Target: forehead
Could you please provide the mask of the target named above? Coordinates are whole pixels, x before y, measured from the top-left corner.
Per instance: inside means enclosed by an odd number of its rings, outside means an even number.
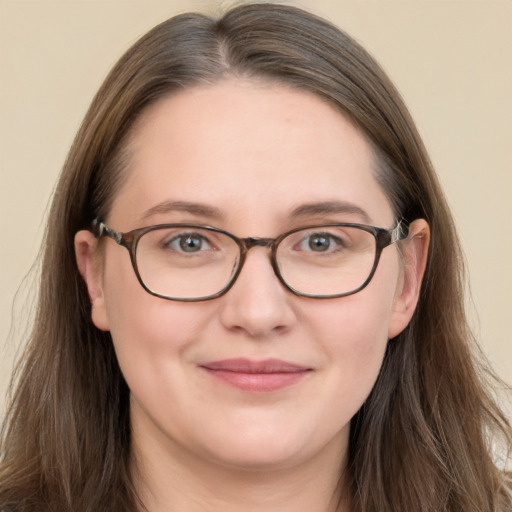
[[[341,201],[354,204],[368,212],[368,217],[377,224],[392,223],[391,206],[374,177],[374,156],[363,135],[335,108],[312,93],[274,84],[232,79],[209,86],[199,86],[170,95],[148,108],[137,121],[129,142],[130,160],[123,185],[114,202],[112,217],[135,228],[148,211],[165,202],[192,202],[213,207],[226,216],[255,222],[265,222],[271,218],[283,220],[289,212],[306,203]]]

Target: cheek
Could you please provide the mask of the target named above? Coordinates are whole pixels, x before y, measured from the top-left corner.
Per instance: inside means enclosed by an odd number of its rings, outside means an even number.
[[[200,391],[193,385],[194,349],[201,334],[208,331],[208,321],[213,316],[204,310],[201,315],[193,305],[162,300],[151,296],[142,290],[148,298],[140,296],[140,300],[123,300],[116,310],[116,318],[112,322],[111,333],[116,354],[121,371],[130,390],[133,402],[138,404],[138,412],[151,419],[150,425],[159,425],[160,430],[167,431],[172,423],[174,414],[188,415],[186,404],[201,403],[202,399]]]
[[[181,358],[186,357],[191,340],[197,339],[214,316],[210,303],[180,303],[154,297],[144,290],[136,278],[130,263],[112,258],[110,267],[105,269],[106,278],[104,282],[105,305],[109,326],[120,367],[130,387],[135,387],[153,379],[159,379],[156,373],[169,376],[168,372],[175,367]]]
[[[380,370],[388,341],[388,329],[392,316],[396,286],[398,281],[399,271],[398,265],[393,265],[390,272],[377,273],[368,287],[356,294],[325,302],[315,301],[310,303],[304,313],[308,315],[310,328],[309,336],[317,340],[322,346],[326,365],[332,369],[331,376],[339,390],[343,390],[344,399],[349,398],[355,413],[371,391]]]
[[[311,301],[303,311],[303,314],[308,316],[310,324],[316,333],[322,332],[321,338],[328,340],[329,345],[336,346],[341,349],[346,348],[357,353],[371,350],[374,344],[386,343],[389,324],[392,318],[393,309],[397,287],[399,280],[399,266],[397,264],[392,266],[390,271],[377,272],[367,287],[355,294],[335,299],[329,299],[325,301]]]
[[[325,414],[331,418],[331,428],[336,429],[339,424],[348,424],[366,400],[374,386],[380,371],[388,341],[387,336],[387,330],[384,324],[385,314],[378,315],[375,308],[372,312],[376,314],[370,320],[365,313],[369,313],[368,302],[356,300],[355,295],[353,300],[347,300],[332,322],[329,329],[326,325],[319,327],[318,332],[324,344],[323,349],[328,358],[325,363],[325,367],[329,369],[325,374],[324,384],[325,388],[325,395],[331,397]]]
[[[387,344],[388,308],[382,307],[382,303],[372,305],[358,297],[354,296],[353,298],[345,297],[345,303],[340,305],[335,314],[331,314],[329,318],[323,317],[324,321],[317,323],[317,339],[322,340],[324,347],[324,353],[327,354],[333,367],[337,369],[340,378],[347,383],[346,387],[356,391],[360,385],[364,388],[371,387],[378,374]]]
[[[209,320],[209,314],[198,314],[197,309],[181,303],[175,303],[153,297],[143,291],[147,296],[135,299],[134,295],[128,298],[128,294],[109,309],[109,315],[112,337],[120,359],[127,357],[137,361],[156,359],[164,355],[177,354],[185,350],[190,342],[198,337],[205,330]]]

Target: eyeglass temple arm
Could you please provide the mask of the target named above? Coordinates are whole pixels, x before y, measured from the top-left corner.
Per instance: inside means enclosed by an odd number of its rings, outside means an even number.
[[[102,222],[98,221],[98,219],[94,219],[92,223],[92,231],[95,236],[99,239],[105,236],[113,239],[117,244],[122,245],[123,237],[122,233],[120,233],[112,229],[107,226]]]
[[[402,218],[398,221],[396,226],[392,229],[391,234],[390,244],[392,244],[407,238],[409,234],[409,227],[410,225],[408,221]]]

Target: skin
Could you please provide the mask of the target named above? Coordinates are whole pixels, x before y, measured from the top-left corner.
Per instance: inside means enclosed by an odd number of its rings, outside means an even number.
[[[321,301],[295,296],[283,287],[272,272],[267,248],[252,248],[237,282],[227,294],[214,300],[191,303],[168,301],[148,295],[136,280],[127,251],[109,240],[99,242],[86,230],[76,235],[77,262],[88,287],[93,308],[92,319],[98,328],[111,331],[119,362],[132,394],[131,414],[138,489],[149,512],[224,510],[229,511],[337,511],[339,477],[345,465],[350,421],[370,392],[378,374],[388,341],[404,329],[413,314],[425,265],[429,227],[421,220],[413,222],[409,239],[401,243],[402,257],[395,245],[385,249],[372,282],[358,294]],[[373,154],[363,135],[334,108],[312,94],[270,84],[232,79],[214,85],[193,88],[165,98],[147,109],[137,121],[129,141],[131,161],[106,223],[118,232],[166,222],[197,222],[222,228],[240,236],[274,237],[298,226],[321,222],[359,222],[390,228],[395,221],[391,205],[375,179]],[[246,392],[218,380],[199,367],[207,361],[241,357],[257,360],[276,358],[311,368],[306,377],[290,386],[270,392]],[[349,202],[366,213],[333,211],[292,217],[291,212],[300,205],[329,201]],[[169,200],[200,203],[219,210],[214,218],[205,212],[153,209]],[[345,499],[338,510],[350,510],[349,499]]]

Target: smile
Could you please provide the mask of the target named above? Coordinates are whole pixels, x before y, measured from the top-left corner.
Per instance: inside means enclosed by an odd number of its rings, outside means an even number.
[[[310,373],[313,369],[277,359],[270,359],[259,361],[253,361],[248,359],[238,358],[211,362],[200,365],[207,373],[229,385],[248,392],[272,392],[292,385],[300,381]]]

